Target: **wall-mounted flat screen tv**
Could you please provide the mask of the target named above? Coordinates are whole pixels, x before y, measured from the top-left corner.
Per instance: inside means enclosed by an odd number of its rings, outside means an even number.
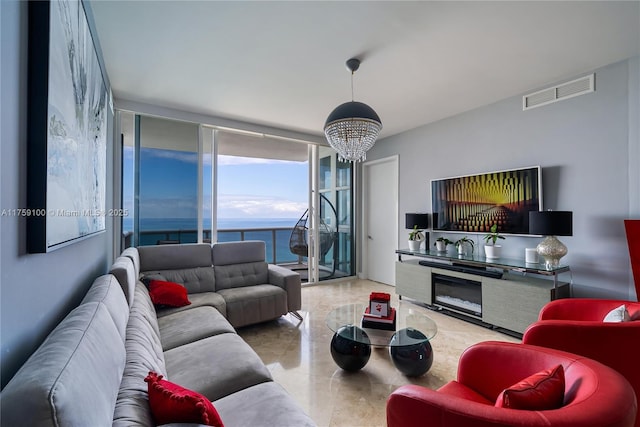
[[[432,209],[433,229],[440,231],[473,232],[488,232],[492,224],[497,224],[499,233],[518,234],[528,234],[529,224],[529,211],[542,211],[542,191],[541,166],[531,167],[440,179],[431,180]]]

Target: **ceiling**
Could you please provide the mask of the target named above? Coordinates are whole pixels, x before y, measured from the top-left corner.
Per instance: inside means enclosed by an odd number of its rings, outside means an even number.
[[[383,122],[382,138],[510,97],[574,78],[602,66],[640,54],[640,1],[546,1],[534,2],[512,1],[485,2],[429,1],[321,1],[90,1],[104,60],[116,100],[146,103],[205,115],[241,121],[320,136],[325,120],[334,107],[351,99],[350,75],[344,64],[349,57],[359,57],[363,62],[354,77],[355,100],[367,103],[377,111]]]

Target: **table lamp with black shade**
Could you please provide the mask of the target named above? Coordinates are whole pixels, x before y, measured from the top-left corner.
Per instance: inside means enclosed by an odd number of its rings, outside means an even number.
[[[405,228],[411,230],[418,230],[422,231],[424,235],[424,239],[423,239],[426,243],[426,249],[428,250],[429,246],[429,242],[428,233],[424,232],[429,226],[429,214],[417,213],[405,213]],[[419,239],[416,244],[417,248],[411,248],[411,242],[410,245],[410,249],[417,251],[421,245],[422,239]],[[412,241],[410,238],[410,242]]]
[[[558,236],[572,236],[572,211],[531,211],[529,214],[529,233],[535,235],[541,235],[546,236],[544,240],[537,245],[537,251],[540,256],[545,259],[545,269],[552,270],[560,265],[560,259],[567,254],[567,247],[555,237]]]

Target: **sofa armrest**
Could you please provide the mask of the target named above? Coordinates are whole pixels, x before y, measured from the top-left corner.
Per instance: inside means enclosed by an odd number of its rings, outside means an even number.
[[[422,427],[426,425],[433,427],[471,426],[481,427],[513,425],[515,410],[499,408],[489,405],[468,400],[461,397],[440,392],[416,385],[406,385],[400,387],[393,392],[387,400],[386,413],[388,427]],[[538,426],[545,425],[545,421],[534,411],[518,411],[517,419],[522,423],[517,425]]]
[[[268,282],[273,285],[283,288],[287,293],[287,303],[289,312],[293,312],[301,309],[301,280],[299,274],[286,268],[272,264],[268,264]]]
[[[542,308],[539,314],[539,320],[549,320],[553,319],[558,320],[593,321],[601,322],[610,311],[622,305],[627,305],[630,314],[635,314],[635,312],[640,311],[640,303],[623,300],[576,298],[560,299],[549,302]]]

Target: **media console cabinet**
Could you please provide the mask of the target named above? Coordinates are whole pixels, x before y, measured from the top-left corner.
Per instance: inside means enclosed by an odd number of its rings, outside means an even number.
[[[407,297],[435,308],[449,311],[489,325],[522,334],[529,325],[537,320],[540,309],[551,300],[570,297],[570,283],[558,281],[558,275],[571,271],[569,266],[560,266],[551,270],[546,270],[543,264],[527,264],[524,260],[501,258],[494,260],[478,257],[451,255],[428,251],[395,250],[399,257],[396,263],[396,293],[401,297]],[[411,256],[411,259],[402,259],[403,255]]]

